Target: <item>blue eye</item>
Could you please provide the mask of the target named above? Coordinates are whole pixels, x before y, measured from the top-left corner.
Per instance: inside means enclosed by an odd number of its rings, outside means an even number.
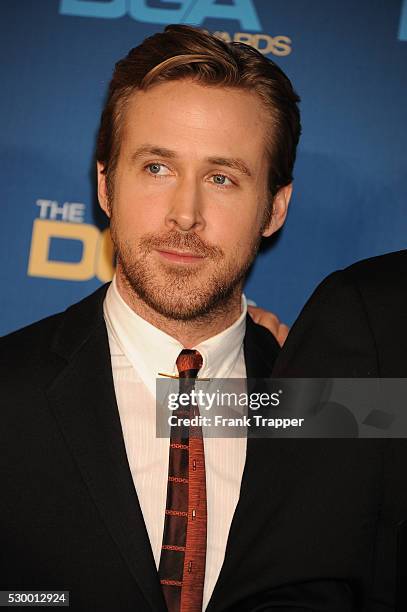
[[[153,162],[144,166],[144,170],[151,176],[158,179],[164,178],[168,177],[171,173],[167,166],[161,163],[157,162]]]
[[[225,184],[225,181],[229,181],[230,184],[232,184],[232,181],[226,176],[222,174],[215,174],[211,177],[216,180],[214,180],[215,184],[221,186],[230,186],[227,184]]]
[[[151,173],[156,174],[158,173],[161,167],[161,164],[155,163],[151,163],[153,164],[150,164],[146,167],[150,169]]]

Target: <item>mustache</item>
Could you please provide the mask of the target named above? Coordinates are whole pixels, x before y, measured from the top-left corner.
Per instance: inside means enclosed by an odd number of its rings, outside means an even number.
[[[223,250],[219,247],[209,244],[204,241],[195,233],[188,233],[172,232],[164,234],[146,234],[140,239],[139,244],[141,250],[146,254],[154,250],[164,250],[167,248],[182,251],[190,251],[197,255],[214,259],[221,259],[224,255]]]

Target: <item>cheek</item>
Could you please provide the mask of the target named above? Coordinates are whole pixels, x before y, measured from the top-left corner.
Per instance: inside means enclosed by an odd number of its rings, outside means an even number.
[[[251,248],[255,236],[260,232],[260,220],[257,211],[254,207],[244,206],[235,206],[233,210],[214,213],[212,219],[208,219],[207,230],[210,235],[210,241],[221,246],[226,250],[231,252],[235,250],[241,251],[242,249]]]
[[[120,225],[122,230],[126,233],[137,231],[137,234],[142,234],[156,230],[162,227],[163,217],[163,201],[156,197],[152,197],[148,194],[144,193],[131,184],[121,184],[115,194],[114,204],[116,213],[116,222]]]
[[[235,219],[232,223],[229,218],[228,222],[217,226],[215,231],[212,232],[208,231],[206,236],[201,237],[206,238],[209,243],[220,247],[223,251],[226,258],[233,262],[237,262],[245,259],[251,250],[253,241],[253,234],[247,226]]]

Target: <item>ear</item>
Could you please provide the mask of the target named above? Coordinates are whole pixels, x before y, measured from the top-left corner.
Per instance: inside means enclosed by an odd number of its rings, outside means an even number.
[[[292,182],[290,184],[280,188],[274,197],[272,214],[269,222],[263,232],[262,237],[269,237],[279,229],[281,228],[285,221],[292,192]]]
[[[103,171],[105,167],[99,162],[97,162],[97,174],[98,194],[98,198],[99,204],[102,209],[109,218],[111,213],[109,203],[107,192],[107,186],[106,175]]]

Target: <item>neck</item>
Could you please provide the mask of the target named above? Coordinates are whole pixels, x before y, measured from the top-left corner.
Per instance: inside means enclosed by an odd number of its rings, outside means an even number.
[[[128,284],[118,269],[116,275],[116,284],[121,297],[134,312],[148,322],[177,340],[186,348],[191,348],[223,331],[230,326],[239,318],[241,311],[242,284],[238,286],[229,298],[204,315],[187,321],[178,320],[169,318],[157,312],[143,301]]]

